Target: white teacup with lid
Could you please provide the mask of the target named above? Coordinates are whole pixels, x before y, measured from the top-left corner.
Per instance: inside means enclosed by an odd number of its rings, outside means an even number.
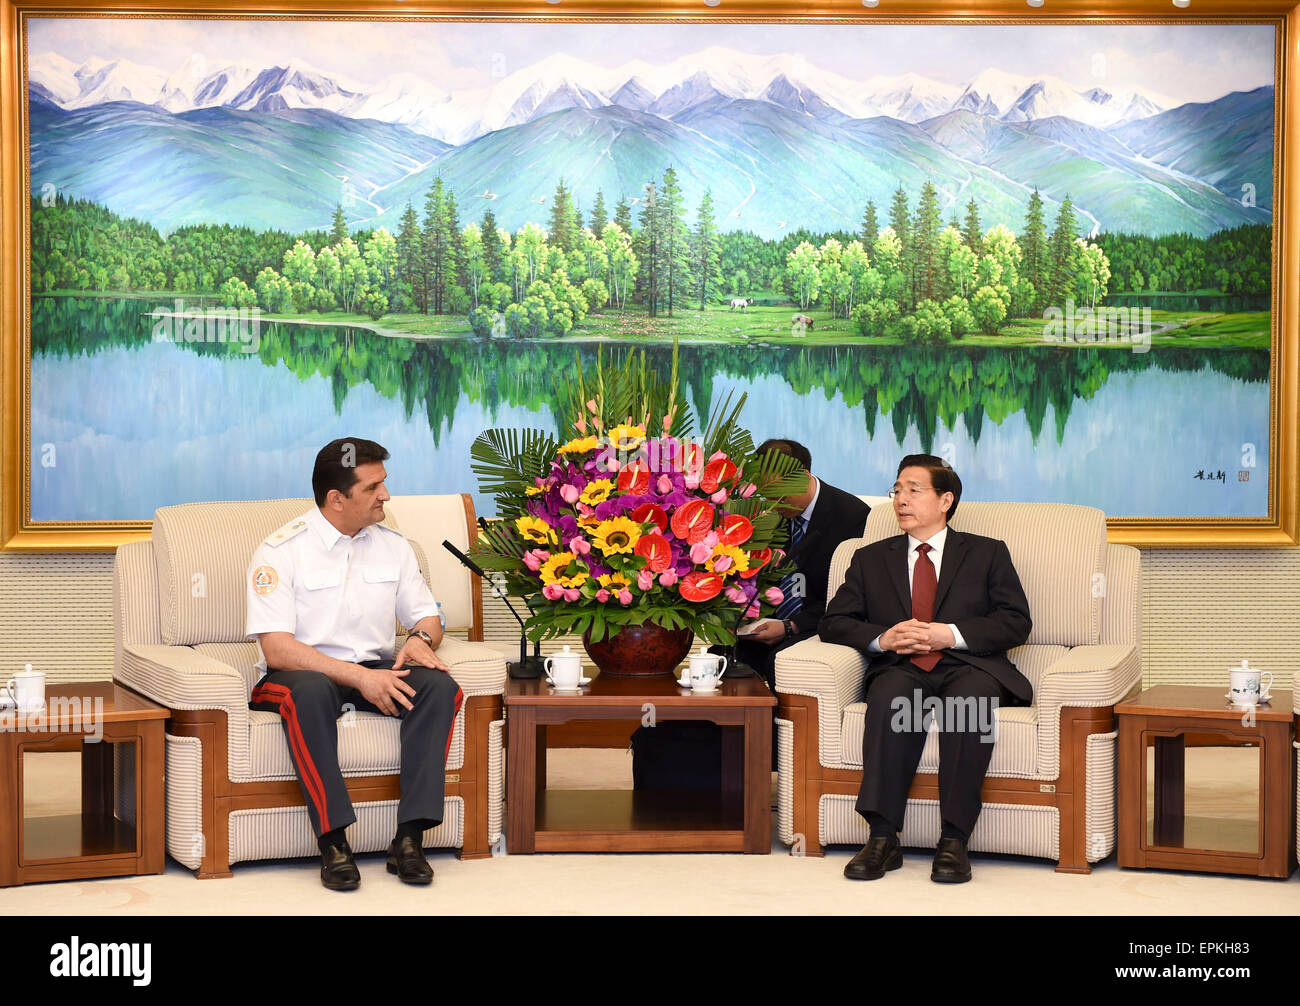
[[[582,685],[581,658],[579,654],[571,651],[570,646],[564,645],[561,652],[546,658],[544,664],[547,679],[554,687],[562,689],[577,689]]]
[[[1247,705],[1252,706],[1269,701],[1273,677],[1273,673],[1249,666],[1248,660],[1242,660],[1240,667],[1229,668],[1229,691],[1227,697],[1235,705]],[[1268,680],[1266,684],[1262,684],[1261,675],[1267,675]]]
[[[719,686],[727,665],[727,657],[709,653],[706,646],[702,646],[699,652],[690,656],[688,669],[684,672],[679,682],[682,687],[689,687],[698,692],[715,692]]]

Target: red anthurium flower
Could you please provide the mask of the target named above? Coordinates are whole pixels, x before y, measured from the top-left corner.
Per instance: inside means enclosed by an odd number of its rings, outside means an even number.
[[[671,519],[672,531],[677,537],[692,544],[701,540],[712,530],[715,508],[707,501],[695,499],[688,502],[676,510]]]
[[[753,525],[745,516],[738,514],[727,514],[722,519],[719,532],[719,542],[726,545],[740,545],[752,538],[753,530]]]
[[[741,578],[749,579],[755,576],[772,558],[772,550],[767,547],[748,553],[749,565],[747,569],[739,574]]]
[[[660,573],[672,566],[672,553],[670,544],[662,535],[653,533],[641,536],[634,547],[634,552],[647,559],[646,569],[656,574]]]
[[[638,459],[637,461],[624,467],[619,473],[617,479],[617,485],[620,492],[629,495],[643,495],[649,491],[650,481],[650,473],[643,460]]]
[[[701,480],[700,489],[706,493],[713,493],[722,486],[731,482],[735,479],[738,473],[738,467],[727,458],[723,457],[711,461],[705,466]]]
[[[704,571],[696,571],[688,574],[680,580],[679,591],[682,597],[689,601],[698,602],[708,601],[719,594],[723,587],[724,576],[716,573]]]
[[[653,503],[645,503],[631,511],[631,519],[639,523],[644,523],[648,521],[653,521],[661,532],[667,530],[669,519],[665,509]]]

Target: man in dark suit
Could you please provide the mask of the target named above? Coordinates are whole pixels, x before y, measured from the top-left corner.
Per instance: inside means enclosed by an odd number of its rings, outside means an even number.
[[[867,707],[863,747],[863,779],[856,807],[870,825],[870,840],[845,868],[846,878],[874,880],[902,865],[898,834],[931,717],[939,720],[939,788],[942,829],[932,867],[933,881],[959,883],[972,878],[966,845],[981,808],[980,789],[991,758],[995,733],[994,710],[1000,705],[1029,705],[1033,688],[1006,656],[1008,650],[1027,641],[1031,628],[1028,604],[1005,542],[947,528],[962,495],[960,478],[943,460],[928,454],[903,457],[891,495],[901,534],[864,547],[855,554],[843,584],[829,604],[818,630],[823,641],[853,646],[871,658],[865,679]]]
[[[740,638],[736,651],[737,660],[754,668],[774,687],[775,653],[816,632],[826,605],[830,563],[836,547],[845,540],[862,536],[870,507],[858,498],[811,475],[811,455],[806,447],[789,439],[769,439],[758,447],[756,454],[775,453],[796,459],[808,474],[806,490],[789,498],[777,511],[788,519],[788,553],[798,569],[780,583],[785,597],[770,619],[761,621],[756,629]]]

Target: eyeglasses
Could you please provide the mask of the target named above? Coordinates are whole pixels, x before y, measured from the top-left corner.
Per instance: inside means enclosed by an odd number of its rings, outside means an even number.
[[[916,496],[923,492],[935,490],[933,486],[923,486],[919,484],[913,483],[906,486],[896,485],[889,490],[887,495],[891,499],[901,495],[904,498],[911,498]]]

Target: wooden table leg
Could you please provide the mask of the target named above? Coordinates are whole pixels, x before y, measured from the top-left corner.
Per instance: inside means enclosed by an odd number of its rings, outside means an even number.
[[[771,768],[772,712],[771,707],[752,707],[745,710],[744,827],[744,853],[749,854],[770,854],[772,841],[770,802]]]
[[[535,711],[526,705],[510,709],[510,743],[508,751],[508,810],[507,847],[510,854],[529,854],[535,852],[536,803],[537,795],[537,753],[538,733]]]
[[[726,798],[742,798],[746,778],[745,767],[745,747],[746,729],[744,725],[721,726],[721,790]]]
[[[94,743],[83,739],[81,746],[81,811],[83,819],[100,819],[114,816],[116,791],[112,742],[104,739]]]
[[[1180,848],[1184,845],[1185,816],[1185,737],[1181,735],[1154,738],[1154,806],[1153,845]]]

